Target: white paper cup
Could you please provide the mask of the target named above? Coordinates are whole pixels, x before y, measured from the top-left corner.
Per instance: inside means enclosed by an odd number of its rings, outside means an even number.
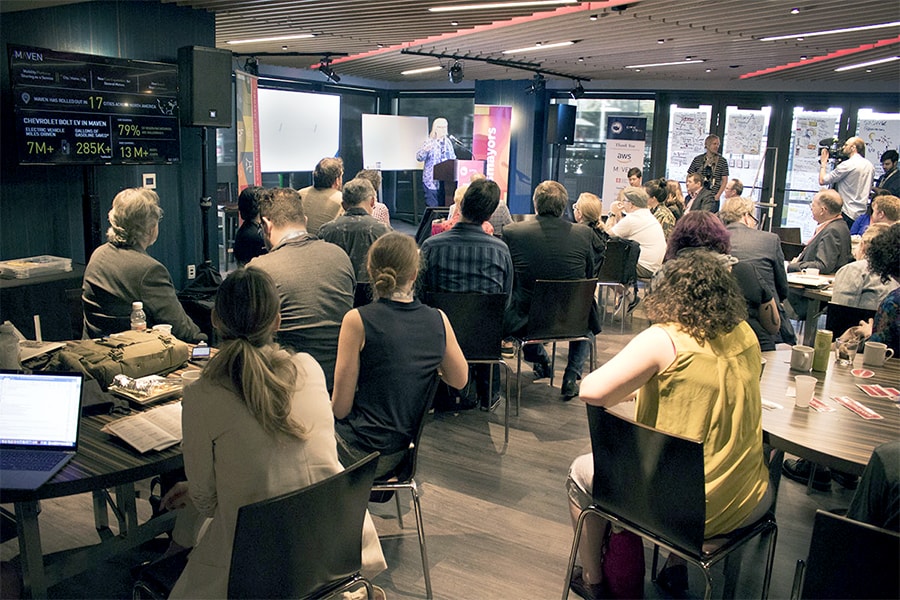
[[[172,324],[158,324],[153,326],[153,331],[167,335],[171,335],[172,329]]]
[[[182,373],[182,385],[186,386],[196,381],[200,378],[202,371],[198,369],[193,369],[191,370],[187,370]]]
[[[815,377],[803,375],[799,375],[795,377],[795,387],[796,391],[795,404],[795,408],[808,408],[810,400],[812,399],[817,381]]]

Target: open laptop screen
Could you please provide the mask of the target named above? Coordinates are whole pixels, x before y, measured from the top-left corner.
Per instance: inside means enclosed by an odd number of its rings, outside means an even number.
[[[79,373],[32,373],[0,372],[0,444],[3,448],[71,450],[76,449],[79,423],[83,378]]]

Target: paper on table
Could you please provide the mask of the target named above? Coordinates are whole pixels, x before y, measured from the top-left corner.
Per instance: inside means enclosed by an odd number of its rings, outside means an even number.
[[[774,409],[784,409],[783,405],[775,402],[764,399],[761,400],[763,408],[771,410]]]
[[[148,411],[116,420],[104,426],[102,430],[118,437],[142,453],[152,450],[162,450],[178,444],[182,440],[181,417],[181,402],[175,402],[160,406]]]

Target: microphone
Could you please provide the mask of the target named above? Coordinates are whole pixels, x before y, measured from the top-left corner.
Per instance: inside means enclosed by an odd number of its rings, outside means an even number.
[[[453,142],[457,144],[462,146],[464,144],[454,136],[449,134],[446,136]]]

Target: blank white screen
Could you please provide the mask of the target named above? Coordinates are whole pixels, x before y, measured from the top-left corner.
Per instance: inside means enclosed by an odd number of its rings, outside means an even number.
[[[336,95],[321,94],[269,89],[258,89],[258,103],[261,171],[270,172],[312,171],[321,158],[337,156],[339,149],[340,117],[340,97]]]
[[[415,155],[429,134],[427,117],[420,117],[362,114],[363,163],[365,168],[389,171],[396,170],[413,170],[422,168],[422,163],[416,160]]]

